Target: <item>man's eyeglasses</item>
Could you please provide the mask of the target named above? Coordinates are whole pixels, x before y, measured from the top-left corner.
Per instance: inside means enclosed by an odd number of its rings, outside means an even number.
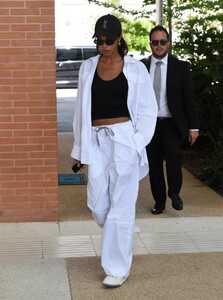
[[[110,39],[103,40],[101,39],[95,39],[94,42],[97,46],[102,45],[105,43],[107,45],[112,45],[116,42],[114,40]]]
[[[159,42],[161,46],[165,46],[167,44],[168,40],[162,39],[160,40],[152,40],[150,43],[154,46],[158,46]]]

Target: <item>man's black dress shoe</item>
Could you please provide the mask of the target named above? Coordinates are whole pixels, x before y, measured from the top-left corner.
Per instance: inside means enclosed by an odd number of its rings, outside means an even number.
[[[151,209],[151,213],[155,215],[162,214],[163,210],[165,210],[165,206],[159,207],[157,209],[155,204],[154,208]]]
[[[176,210],[182,210],[183,208],[183,202],[179,195],[173,194],[172,194],[170,198],[171,198],[172,202],[172,207]]]

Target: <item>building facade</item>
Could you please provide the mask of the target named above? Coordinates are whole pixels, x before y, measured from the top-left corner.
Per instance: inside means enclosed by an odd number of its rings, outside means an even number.
[[[19,222],[58,221],[58,164],[56,86],[55,55],[55,23],[54,0],[44,0],[40,1],[34,0],[2,0],[0,7],[0,127],[0,222]]]

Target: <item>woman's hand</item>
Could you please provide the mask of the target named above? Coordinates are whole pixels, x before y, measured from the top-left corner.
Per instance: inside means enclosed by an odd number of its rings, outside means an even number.
[[[81,163],[79,160],[73,159],[73,165],[77,164],[79,167]]]
[[[82,162],[81,161],[74,159],[73,162],[72,170],[76,173],[77,172],[83,169],[84,169],[84,165],[80,163]]]

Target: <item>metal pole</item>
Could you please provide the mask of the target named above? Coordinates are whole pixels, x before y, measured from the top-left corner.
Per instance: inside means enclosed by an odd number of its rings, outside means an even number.
[[[163,0],[156,0],[156,25],[163,25]]]

